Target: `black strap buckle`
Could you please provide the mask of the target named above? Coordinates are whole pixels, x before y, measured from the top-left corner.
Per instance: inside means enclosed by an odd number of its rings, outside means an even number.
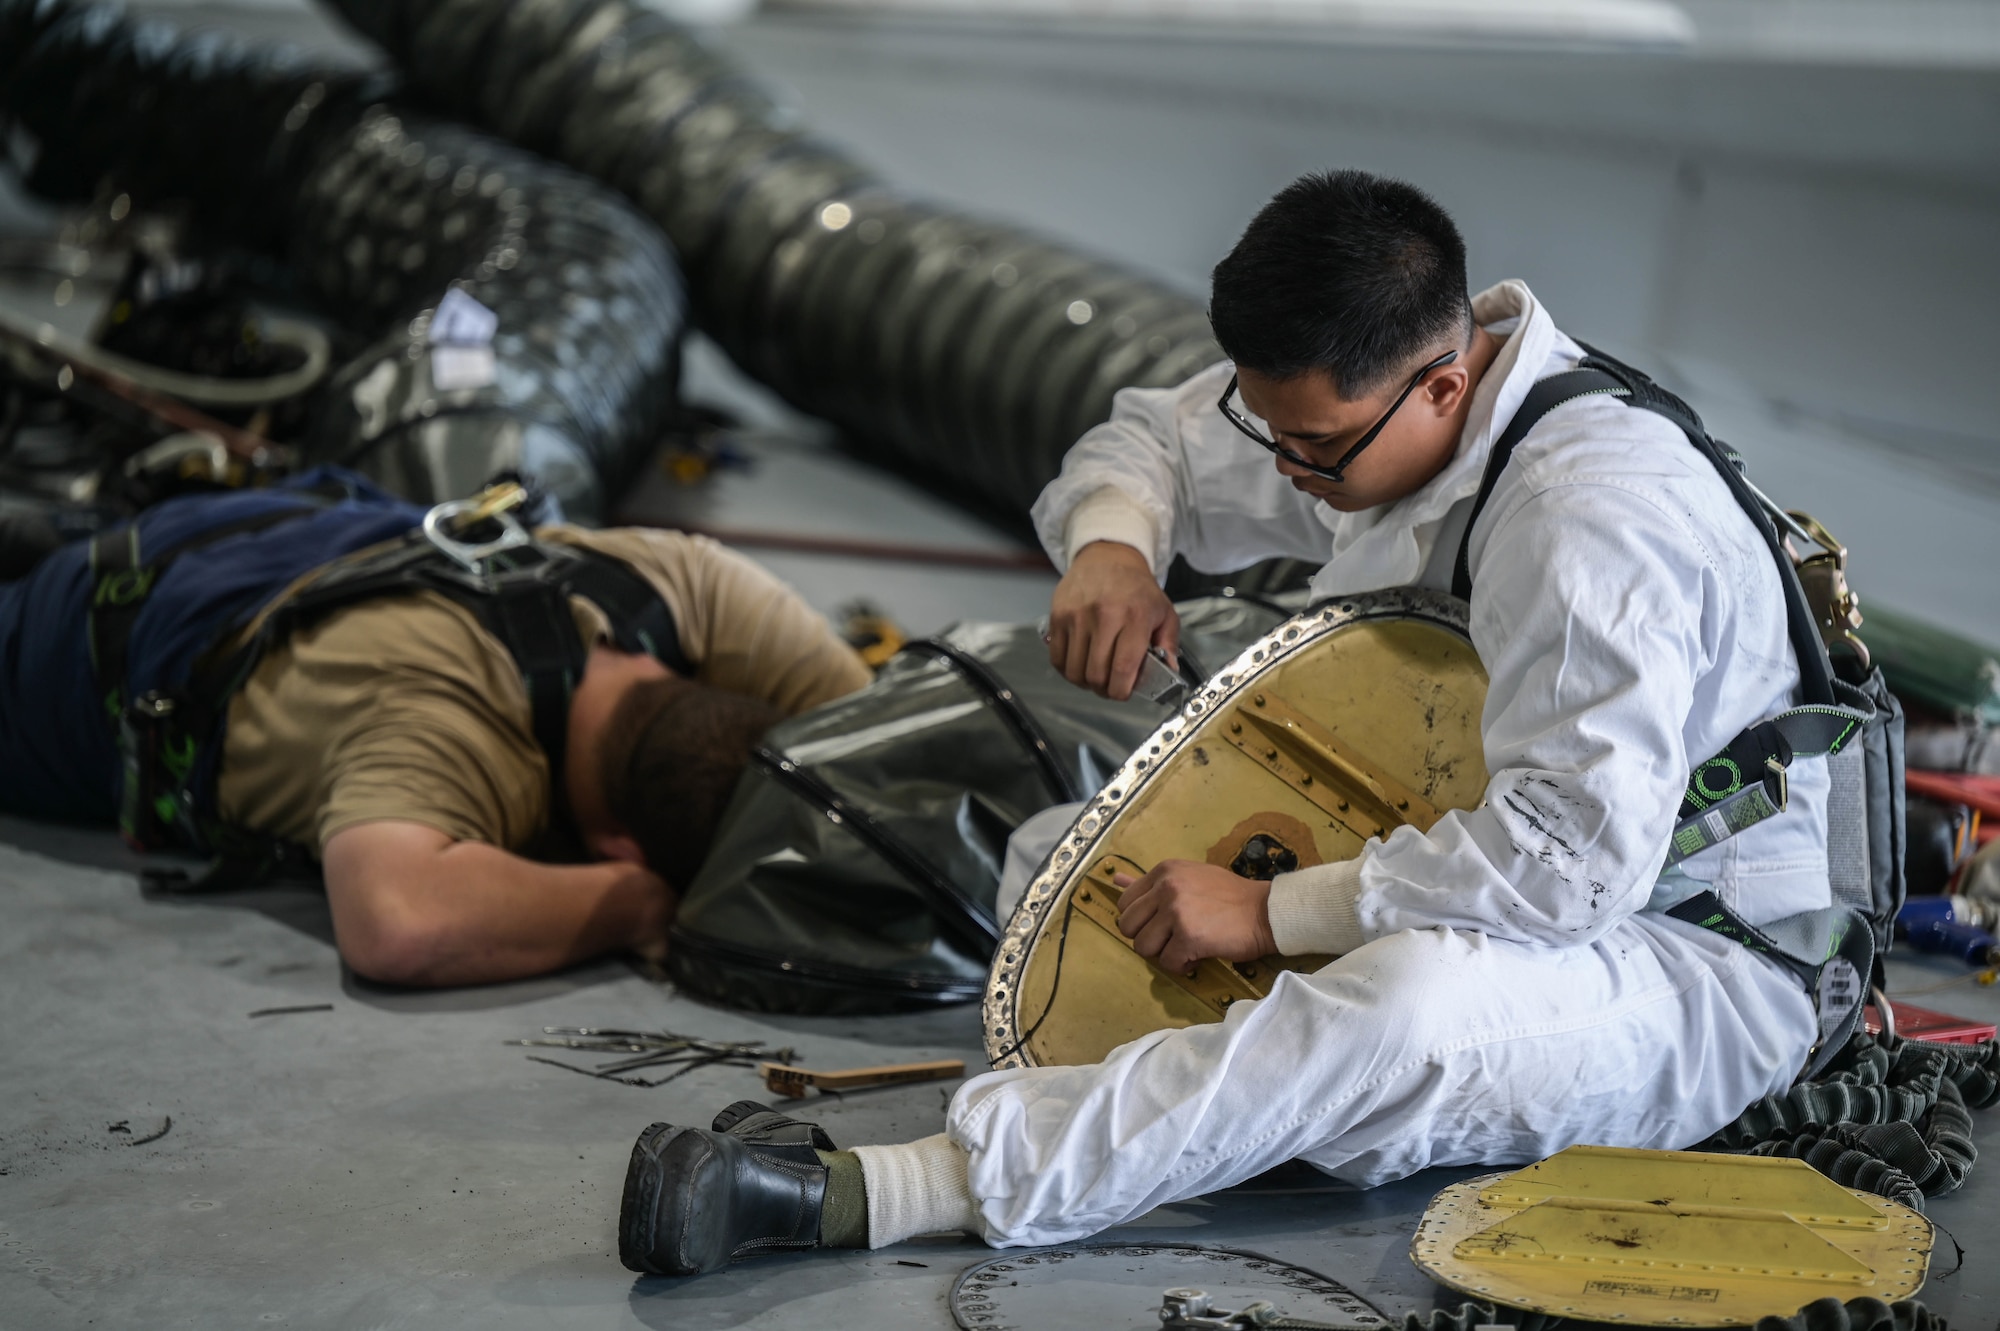
[[[122,776],[119,819],[120,834],[128,844],[139,850],[163,849],[186,840],[192,827],[192,810],[187,807],[186,792],[191,784],[198,751],[196,741],[180,723],[180,698],[168,692],[150,691],[133,699],[118,715],[118,734]]]

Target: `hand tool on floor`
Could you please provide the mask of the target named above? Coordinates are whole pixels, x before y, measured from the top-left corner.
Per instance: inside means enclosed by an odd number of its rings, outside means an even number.
[[[784,1062],[795,1056],[791,1047],[771,1048],[762,1041],[713,1041],[667,1031],[649,1032],[601,1028],[544,1026],[541,1038],[506,1041],[509,1045],[632,1055],[592,1069],[536,1055],[528,1055],[529,1059],[586,1075],[646,1088],[657,1087],[697,1069],[711,1066],[752,1067],[752,1060],[765,1056]],[[637,1070],[672,1065],[676,1069],[657,1079],[625,1075]]]
[[[769,1091],[792,1098],[804,1098],[811,1087],[825,1092],[838,1092],[898,1084],[962,1077],[966,1068],[962,1059],[947,1059],[827,1071],[819,1071],[777,1063],[761,1063],[760,1070]]]

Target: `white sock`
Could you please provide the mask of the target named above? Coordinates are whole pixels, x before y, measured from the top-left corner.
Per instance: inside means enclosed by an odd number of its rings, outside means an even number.
[[[880,1248],[919,1235],[960,1230],[980,1231],[981,1220],[967,1181],[967,1154],[942,1133],[912,1143],[890,1146],[858,1146],[851,1149],[860,1161],[865,1186],[870,1248]]]

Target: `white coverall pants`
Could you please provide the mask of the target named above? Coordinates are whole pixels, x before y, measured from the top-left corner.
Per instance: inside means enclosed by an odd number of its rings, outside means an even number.
[[[1526,1164],[1578,1143],[1674,1149],[1702,1141],[1760,1097],[1786,1089],[1803,1065],[1817,1026],[1810,1000],[1796,977],[1738,944],[1654,913],[1631,915],[1592,944],[1557,949],[1439,927],[1382,936],[1312,975],[1284,974],[1267,999],[1234,1005],[1222,1023],[1148,1035],[1119,1048],[1098,1065],[994,1071],[966,1083],[950,1103],[947,1134],[969,1154],[968,1182],[990,1244],[1016,1247],[1071,1241],[1132,1219],[1159,1205],[1224,1188],[1295,1158],[1360,1187],[1389,1182],[1433,1165]]]

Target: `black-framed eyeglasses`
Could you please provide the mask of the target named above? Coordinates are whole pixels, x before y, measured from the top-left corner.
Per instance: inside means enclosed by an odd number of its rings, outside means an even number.
[[[1315,476],[1338,483],[1343,481],[1345,469],[1373,443],[1401,406],[1430,372],[1455,361],[1460,352],[1452,350],[1436,358],[1417,371],[1400,394],[1379,420],[1360,437],[1332,467],[1321,467],[1264,435],[1229,403],[1238,390],[1238,377],[1233,374],[1218,404],[1221,413],[1239,431],[1267,450]]]

